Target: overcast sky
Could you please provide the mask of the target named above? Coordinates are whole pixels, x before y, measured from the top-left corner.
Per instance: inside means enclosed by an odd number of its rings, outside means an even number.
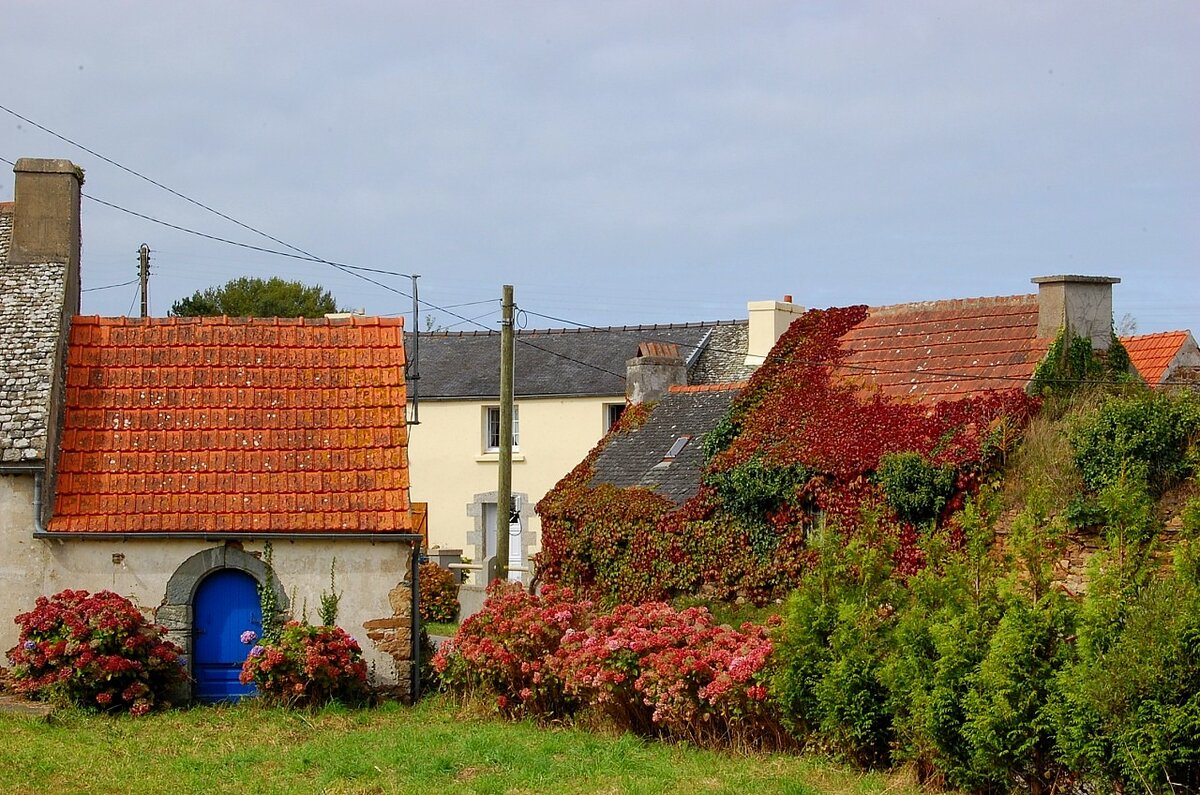
[[[511,283],[530,327],[563,326],[536,314],[596,325],[745,318],[746,302],[792,294],[798,303],[820,307],[1032,292],[1031,276],[1066,273],[1120,276],[1114,314],[1134,316],[1139,333],[1200,326],[1200,2],[703,2],[555,3],[65,2],[6,0],[0,16],[0,105],[294,247],[340,263],[419,275],[422,298],[494,329],[502,283]],[[383,315],[410,311],[407,297],[330,268],[204,240],[84,200],[84,312],[110,315],[136,313],[134,285],[98,290],[136,277],[136,248],[144,241],[152,248],[151,311],[161,316],[180,297],[241,275],[279,275],[329,287],[341,305]],[[0,112],[0,157],[67,157],[87,169],[86,194],[173,224],[262,247],[288,249],[171,195],[7,113]],[[408,293],[406,278],[365,272],[388,288]],[[12,198],[12,169],[0,163],[0,199]],[[479,327],[425,308],[439,326]]]

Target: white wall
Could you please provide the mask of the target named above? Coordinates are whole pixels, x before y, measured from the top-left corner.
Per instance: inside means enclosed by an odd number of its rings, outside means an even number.
[[[127,597],[152,616],[165,601],[168,581],[180,566],[195,554],[224,544],[200,539],[70,539],[35,540],[32,536],[32,476],[0,475],[0,654],[17,643],[18,633],[13,617],[32,608],[38,595],[50,595],[65,589],[110,590]],[[330,565],[336,556],[337,588],[343,594],[338,623],[358,640],[369,663],[373,663],[379,682],[390,685],[409,672],[397,671],[393,658],[374,647],[363,624],[395,615],[388,593],[398,585],[410,583],[409,566],[411,550],[407,542],[358,540],[325,541],[276,539],[272,541],[275,572],[292,606],[293,616],[299,618],[306,601],[309,620],[317,622],[321,593],[330,589]],[[247,553],[262,553],[263,542],[255,540],[240,544]]]
[[[476,531],[476,519],[467,512],[476,495],[497,491],[498,455],[484,453],[484,406],[498,405],[498,401],[437,401],[420,402],[420,426],[410,426],[409,457],[412,501],[429,503],[429,545],[461,549],[475,561],[479,552],[468,546],[468,535]],[[528,495],[526,534],[532,551],[540,547],[540,525],[531,507],[580,462],[605,433],[606,405],[625,403],[623,394],[599,398],[553,398],[519,399],[519,448],[513,456],[512,492]]]

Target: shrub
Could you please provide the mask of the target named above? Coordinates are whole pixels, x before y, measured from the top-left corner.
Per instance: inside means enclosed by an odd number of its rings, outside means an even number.
[[[60,700],[109,712],[124,710],[137,717],[170,700],[186,677],[182,667],[181,648],[164,639],[165,628],[150,624],[130,600],[106,590],[91,595],[86,591],[65,590],[51,597],[39,597],[33,611],[16,616],[15,621],[21,627],[18,645],[6,653],[12,665],[11,684],[16,691],[44,700]]]
[[[569,695],[596,706],[621,729],[644,735],[661,735],[703,744],[779,745],[782,737],[771,705],[767,703],[766,666],[773,647],[764,627],[744,623],[740,631],[724,626],[715,626],[708,610],[699,606],[678,610],[662,602],[618,607],[610,614],[597,617],[585,630],[567,632],[552,664]]]
[[[457,618],[459,610],[458,596],[459,586],[453,572],[443,568],[432,562],[421,563],[419,570],[419,613],[423,622],[451,623]]]
[[[1152,495],[1158,495],[1196,471],[1200,438],[1200,396],[1183,390],[1171,392],[1143,392],[1130,396],[1109,398],[1098,410],[1084,418],[1073,428],[1070,435],[1075,452],[1075,460],[1087,488],[1097,491],[1130,479],[1146,483]]]
[[[916,524],[928,522],[937,518],[953,492],[956,477],[953,469],[947,466],[935,466],[918,452],[904,452],[884,455],[881,459],[874,478],[882,488],[888,502],[900,519]]]
[[[579,704],[565,693],[560,679],[551,668],[550,661],[567,631],[583,629],[591,615],[591,602],[576,600],[569,589],[546,587],[540,595],[527,594],[519,584],[497,580],[488,586],[487,599],[482,610],[464,620],[454,638],[441,644],[432,662],[445,688],[466,694],[481,694],[494,699],[497,709],[506,716],[563,717],[574,712]]]
[[[263,699],[291,706],[316,706],[335,701],[352,704],[360,703],[368,697],[367,668],[356,640],[339,627],[314,626],[290,620],[283,627],[277,641],[264,640],[251,649],[243,665],[240,680],[243,684],[253,683]]]

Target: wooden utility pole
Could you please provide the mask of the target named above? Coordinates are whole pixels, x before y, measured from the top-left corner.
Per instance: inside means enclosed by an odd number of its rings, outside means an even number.
[[[499,578],[507,581],[509,564],[509,529],[512,506],[512,434],[513,394],[514,328],[513,286],[504,284],[503,291],[501,327],[499,457],[496,517],[496,552]]]
[[[150,256],[150,248],[147,243],[142,243],[138,250],[139,258],[139,279],[141,302],[141,317],[144,318],[148,316],[148,287]]]
[[[410,276],[412,287],[412,304],[411,355],[406,361],[409,396],[412,402],[412,410],[408,425],[413,426],[420,424],[419,415],[419,315],[419,305],[417,280],[420,276],[415,274]]]

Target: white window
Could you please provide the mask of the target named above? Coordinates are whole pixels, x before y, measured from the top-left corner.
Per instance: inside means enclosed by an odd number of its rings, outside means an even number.
[[[621,417],[626,407],[626,403],[615,403],[613,404],[605,404],[604,409],[604,430],[606,434]]]
[[[485,452],[494,453],[499,451],[500,445],[500,406],[489,406],[485,407],[483,435],[484,447]],[[512,448],[515,450],[519,449],[519,406],[514,405],[512,419]]]

